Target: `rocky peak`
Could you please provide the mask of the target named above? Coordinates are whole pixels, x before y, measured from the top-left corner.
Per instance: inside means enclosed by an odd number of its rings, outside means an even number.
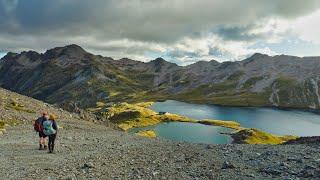
[[[164,58],[159,57],[157,58],[156,59],[149,62],[151,64],[153,64],[157,66],[159,65],[163,65],[167,63],[169,63],[163,59]]]
[[[116,61],[126,64],[137,63],[141,61],[138,61],[127,58],[122,58]]]
[[[177,66],[177,64],[169,62],[164,59],[160,57],[156,58],[156,59],[149,62],[150,63],[156,65],[154,66],[159,66],[172,65]]]
[[[19,54],[11,52],[7,53],[8,54],[1,59],[1,60],[8,61],[18,61],[18,60],[22,62],[25,61],[25,62],[29,61],[30,62],[34,62],[40,59],[41,59],[41,54],[38,53],[34,51],[24,51]]]
[[[2,58],[0,59],[3,60],[9,60],[14,58],[19,54],[17,53],[9,52]]]
[[[172,69],[174,67],[178,67],[178,65],[174,63],[169,62],[160,57],[158,58],[156,58],[156,59],[149,62],[147,64],[151,66],[152,70],[157,73],[167,71],[168,69]]]
[[[68,45],[64,47],[63,46],[64,51],[72,51],[76,52],[87,53],[83,48],[75,44],[70,44],[72,45]]]
[[[245,65],[246,65],[252,62],[257,61],[270,59],[272,58],[268,55],[259,53],[256,53],[254,54],[250,57],[240,62],[243,63]]]
[[[254,59],[265,57],[270,57],[266,54],[259,53],[255,53],[249,58]]]
[[[44,55],[45,59],[49,59],[56,58],[60,56],[65,55],[69,57],[75,57],[77,58],[82,57],[86,54],[88,54],[83,48],[77,45],[73,44],[62,47],[57,47],[49,50],[44,53]]]
[[[209,61],[198,61],[192,64],[188,65],[189,66],[206,66],[211,65],[209,66],[213,65],[217,65],[221,64],[217,61],[215,60],[211,60]]]
[[[163,59],[164,58],[159,57],[154,60],[152,61],[159,62],[168,62]]]
[[[39,52],[31,51],[25,51],[21,53],[20,56],[24,56],[30,60],[33,61],[39,60],[41,58],[41,54],[37,53]]]
[[[210,60],[210,62],[209,60],[210,64],[220,64],[218,61],[214,60]]]

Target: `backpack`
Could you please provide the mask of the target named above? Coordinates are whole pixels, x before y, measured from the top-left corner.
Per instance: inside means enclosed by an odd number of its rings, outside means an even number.
[[[56,131],[53,127],[53,122],[49,120],[47,120],[43,122],[43,130],[44,134],[48,136],[48,135],[52,135],[56,133]]]
[[[42,118],[38,118],[34,123],[34,130],[38,132],[42,132],[43,130],[43,124],[42,126],[43,119]]]

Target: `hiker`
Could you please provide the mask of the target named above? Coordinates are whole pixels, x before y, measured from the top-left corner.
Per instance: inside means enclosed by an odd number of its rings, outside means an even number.
[[[43,129],[43,122],[47,120],[48,120],[49,117],[47,112],[43,112],[41,117],[40,117],[35,121],[34,125],[34,129],[37,133],[38,131],[39,137],[39,150],[43,150],[47,149],[46,140],[47,136],[44,134]]]
[[[49,153],[53,153],[55,140],[57,135],[58,127],[56,121],[56,116],[54,114],[50,114],[49,119],[43,122],[44,134],[48,136],[49,138],[48,144],[49,152]]]

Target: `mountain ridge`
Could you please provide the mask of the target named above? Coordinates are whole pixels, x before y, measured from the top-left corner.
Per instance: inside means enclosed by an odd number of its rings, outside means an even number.
[[[129,57],[124,57],[119,59],[115,59],[111,57],[106,56],[96,55],[94,56],[99,56],[105,58],[114,60],[118,61],[129,60],[137,62],[148,63],[152,62],[153,61],[161,60],[165,61],[169,63],[175,64],[178,66],[183,67],[190,66],[196,64],[200,62],[216,62],[220,64],[222,63],[229,62],[242,62],[247,60],[250,59],[258,57],[270,57],[272,58],[284,56],[285,57],[290,57],[303,59],[304,58],[310,58],[310,59],[314,58],[318,58],[320,62],[320,56],[298,56],[282,54],[270,56],[270,55],[262,53],[255,53],[250,56],[244,59],[233,61],[224,61],[220,62],[214,59],[207,61],[202,60],[194,62],[194,63],[186,65],[179,65],[175,63],[168,61],[161,57],[155,58],[157,59],[152,59],[148,61],[147,62],[128,58]],[[37,53],[38,55],[42,55],[52,52],[50,51],[68,50],[73,49],[77,49],[83,52],[83,53],[87,53],[93,55],[80,46],[76,44],[70,44],[68,45],[55,47],[47,50],[43,53],[40,53],[36,51],[31,50],[25,51],[19,52],[21,53],[11,52],[11,51],[6,53],[6,55],[1,58],[0,59],[0,60],[5,59],[6,56],[9,56],[30,53]]]
[[[160,58],[148,62],[144,62],[123,58],[119,60],[89,53],[79,46],[73,44],[68,46],[53,48],[43,53],[38,53],[34,51],[23,52],[19,54],[15,53],[9,53],[0,60],[0,86],[32,97],[52,103],[57,103],[63,106],[79,106],[85,108],[94,106],[96,102],[115,102],[174,99],[192,102],[237,106],[266,106],[320,109],[320,101],[319,89],[320,83],[320,57],[300,57],[281,55],[273,56],[257,53],[248,58],[241,61],[233,61],[219,62],[214,60],[210,61],[201,61],[185,66],[180,66]]]

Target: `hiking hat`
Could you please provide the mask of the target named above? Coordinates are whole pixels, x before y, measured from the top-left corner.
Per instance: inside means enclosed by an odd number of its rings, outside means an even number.
[[[56,120],[56,116],[54,114],[50,114],[49,119],[50,120]]]

